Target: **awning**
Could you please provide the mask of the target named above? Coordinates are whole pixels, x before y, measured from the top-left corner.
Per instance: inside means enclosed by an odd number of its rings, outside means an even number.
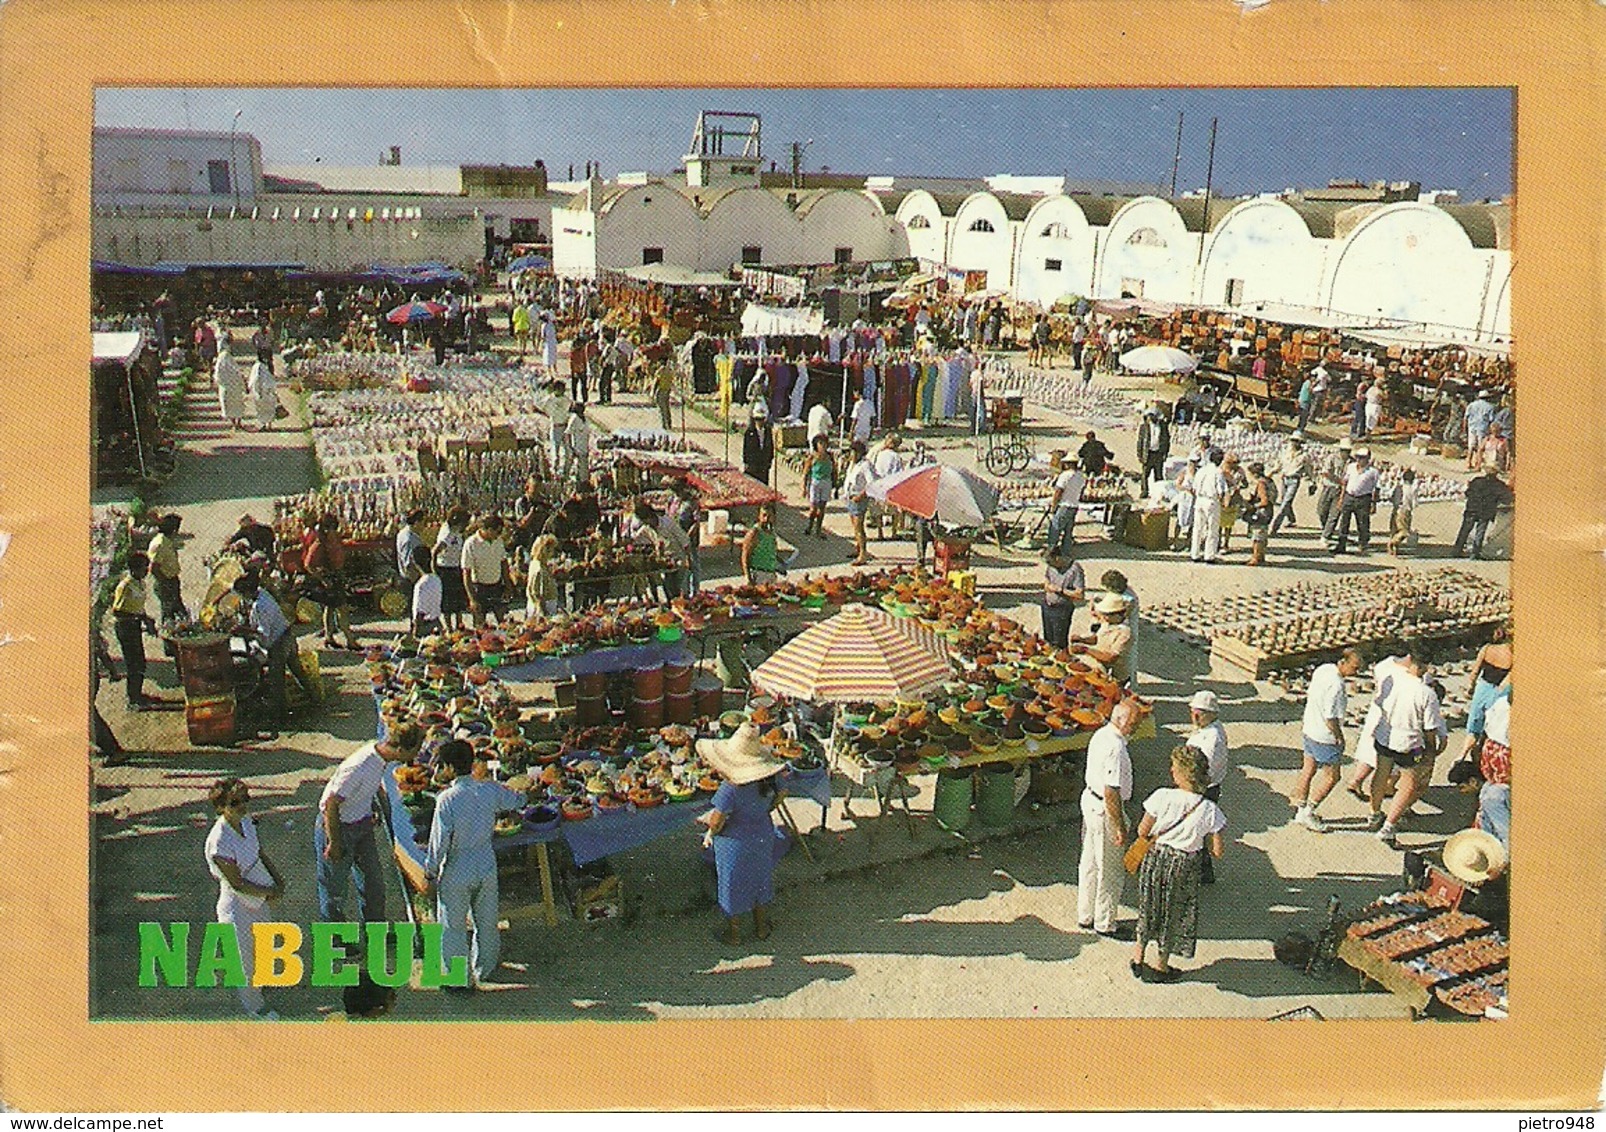
[[[711,272],[700,272],[678,265],[659,263],[624,269],[623,274],[639,281],[669,286],[733,287],[740,285],[723,274]]]
[[[92,362],[97,365],[115,362],[127,368],[136,360],[144,346],[145,338],[143,331],[126,331],[122,332],[92,332]]]

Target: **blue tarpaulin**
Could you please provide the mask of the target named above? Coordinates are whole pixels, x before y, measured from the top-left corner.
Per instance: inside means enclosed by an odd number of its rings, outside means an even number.
[[[693,665],[697,656],[681,643],[646,642],[642,644],[592,650],[569,657],[547,657],[516,665],[504,666],[498,670],[499,678],[505,681],[521,682],[542,681],[564,681],[583,674],[622,672],[658,664]]]

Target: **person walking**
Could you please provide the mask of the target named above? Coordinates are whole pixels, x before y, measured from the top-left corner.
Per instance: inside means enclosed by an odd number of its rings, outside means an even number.
[[[674,365],[670,360],[655,363],[653,375],[654,387],[654,399],[659,415],[660,427],[667,432],[673,429],[671,398],[676,375]]]
[[[1403,547],[1414,546],[1417,538],[1414,528],[1414,513],[1418,497],[1418,486],[1415,470],[1406,468],[1390,493],[1391,512],[1388,545],[1389,553],[1397,557]]]
[[[1462,521],[1452,549],[1455,557],[1481,558],[1483,545],[1489,528],[1502,506],[1508,505],[1513,497],[1510,487],[1503,482],[1494,467],[1483,467],[1467,484]]]
[[[586,330],[580,329],[571,341],[569,357],[569,385],[570,397],[574,402],[582,404],[588,400],[589,362],[590,339]]]
[[[1384,397],[1384,392],[1381,379],[1373,382],[1367,390],[1364,408],[1366,436],[1370,437],[1376,432],[1380,421]]]
[[[386,893],[373,806],[383,786],[387,762],[411,762],[422,748],[423,732],[417,724],[407,720],[394,726],[383,740],[363,746],[339,764],[320,797],[319,818],[313,823],[319,917],[325,922],[344,922],[347,887],[356,868],[357,922],[378,923],[385,919]]]
[[[1313,377],[1307,374],[1300,386],[1297,393],[1298,418],[1297,429],[1301,432],[1308,428],[1314,405],[1315,398]]]
[[[1229,489],[1222,467],[1225,456],[1221,449],[1211,448],[1206,459],[1195,474],[1193,484],[1194,499],[1190,557],[1194,562],[1216,563],[1220,552],[1222,506]]]
[[[399,576],[408,584],[415,583],[419,575],[416,571],[414,550],[424,548],[423,538],[416,532],[416,526],[425,518],[425,510],[415,507],[404,514],[402,524],[397,533],[395,541],[396,565]]]
[[[271,366],[263,361],[259,360],[253,364],[249,381],[249,390],[254,400],[255,410],[259,431],[271,431],[279,408],[276,389],[276,384]]]
[[[1206,760],[1201,752],[1186,745],[1174,749],[1171,756],[1171,787],[1158,789],[1145,800],[1136,835],[1153,839],[1138,871],[1138,910],[1131,975],[1145,982],[1170,983],[1179,975],[1169,964],[1173,955],[1191,959],[1196,953],[1199,894],[1206,864],[1223,856],[1226,817],[1216,802],[1208,798]],[[1151,942],[1157,946],[1157,965],[1146,966],[1146,951]]]
[[[1145,414],[1138,424],[1137,455],[1139,464],[1142,470],[1144,490],[1148,491],[1150,483],[1163,480],[1165,463],[1170,451],[1170,430],[1169,423],[1158,401],[1151,401]]]
[[[123,656],[126,684],[127,707],[131,711],[142,711],[161,702],[157,698],[146,696],[144,687],[147,665],[143,634],[157,632],[156,622],[147,613],[147,581],[150,565],[148,556],[134,551],[127,557],[127,571],[115,587],[110,607],[114,621],[114,632]]]
[[[1244,508],[1248,477],[1241,464],[1239,455],[1235,452],[1226,452],[1221,469],[1226,483],[1226,491],[1223,497],[1220,520],[1221,536],[1220,551],[1224,554],[1229,552],[1231,535]]]
[[[1479,466],[1480,453],[1490,425],[1495,415],[1496,409],[1487,390],[1480,389],[1464,411],[1464,422],[1466,441],[1466,468],[1471,471]]]
[[[418,576],[412,587],[411,604],[411,630],[414,637],[420,640],[440,632],[443,624],[443,587],[441,577],[435,570],[433,556],[427,548],[420,546],[414,549],[414,570]]]
[[[1303,767],[1291,798],[1296,808],[1294,822],[1313,832],[1322,833],[1329,827],[1315,812],[1338,782],[1345,743],[1343,727],[1347,706],[1347,681],[1358,673],[1363,663],[1359,649],[1348,647],[1336,663],[1321,664],[1313,673],[1307,690],[1302,722]]]
[[[1346,437],[1340,440],[1336,448],[1325,452],[1320,459],[1318,469],[1318,491],[1316,501],[1316,518],[1324,540],[1331,542],[1336,532],[1340,511],[1339,505],[1343,494],[1346,473],[1353,443]]]
[[[238,365],[229,349],[225,346],[218,351],[213,366],[213,378],[216,386],[221,416],[227,421],[232,429],[237,430],[241,428],[245,413],[246,383]]]
[[[488,765],[467,741],[453,738],[441,746],[436,756],[437,764],[449,768],[455,777],[438,798],[431,827],[425,871],[436,891],[437,920],[442,926],[442,956],[447,968],[457,956],[469,959],[475,984],[487,984],[500,964],[499,899],[497,865],[493,842],[498,814],[523,808],[526,797],[491,779]],[[445,987],[448,992],[462,993],[474,989],[470,987]]]
[[[1410,645],[1401,668],[1381,706],[1380,718],[1372,738],[1378,762],[1371,785],[1369,826],[1389,848],[1397,848],[1397,829],[1417,798],[1425,792],[1437,756],[1444,747],[1447,731],[1438,696],[1424,680],[1431,660],[1421,643]],[[1381,809],[1387,782],[1395,766],[1401,770],[1398,786],[1386,818]]]
[[[1367,437],[1366,424],[1366,410],[1368,383],[1363,380],[1357,383],[1352,404],[1352,412],[1350,428],[1350,436],[1353,441],[1363,440]]]
[[[510,313],[510,327],[518,359],[522,360],[530,345],[531,327],[529,309],[522,298],[516,298]]]
[[[1355,449],[1352,462],[1345,474],[1343,500],[1341,504],[1336,540],[1332,545],[1333,554],[1340,555],[1347,553],[1349,532],[1352,518],[1356,527],[1358,552],[1368,554],[1371,534],[1371,516],[1375,509],[1378,484],[1378,472],[1371,466],[1369,449],[1363,447]]]
[[[576,486],[585,486],[590,480],[591,445],[589,424],[586,418],[584,401],[580,400],[571,403],[568,422],[565,429],[565,476],[571,478]]]
[[[1310,458],[1306,451],[1302,433],[1296,431],[1289,438],[1280,453],[1278,463],[1278,506],[1269,529],[1269,534],[1274,537],[1285,523],[1292,527],[1295,523],[1294,502],[1301,484],[1310,478],[1311,470]],[[1309,488],[1314,493],[1315,487],[1313,482]]]
[[[1190,720],[1194,729],[1185,741],[1185,745],[1198,751],[1204,756],[1207,766],[1205,796],[1210,802],[1218,803],[1230,768],[1230,754],[1227,734],[1220,720],[1220,703],[1216,693],[1206,688],[1194,693],[1189,703]],[[1200,884],[1215,884],[1214,866],[1209,858],[1201,860]]]
[[[566,451],[565,432],[570,416],[571,401],[565,384],[560,379],[547,382],[547,399],[543,410],[547,413],[550,429],[550,443],[551,471],[554,476],[561,476],[566,465]]]
[[[874,479],[883,479],[904,470],[906,465],[901,452],[901,434],[894,429],[885,435],[871,458],[871,469]],[[877,522],[877,541],[884,541],[886,521],[890,513],[893,537],[900,537],[904,531],[906,515],[902,510],[882,503],[875,506],[874,511]]]
[[[1244,492],[1243,514],[1251,543],[1250,566],[1260,566],[1264,564],[1270,535],[1270,528],[1277,497],[1277,489],[1265,472],[1264,465],[1259,461],[1252,461],[1247,466],[1247,480]]]
[[[1124,806],[1132,794],[1132,765],[1127,742],[1136,728],[1141,712],[1134,700],[1122,700],[1113,709],[1110,722],[1095,732],[1089,742],[1081,807],[1083,826],[1078,876],[1078,926],[1108,938],[1131,939],[1132,933],[1117,922],[1118,907],[1125,881],[1123,858],[1129,832]]]
[[[1491,641],[1481,647],[1475,659],[1468,688],[1469,704],[1466,725],[1466,740],[1460,755],[1460,759],[1470,759],[1482,744],[1485,736],[1487,712],[1491,704],[1510,688],[1513,662],[1509,623],[1495,626]]]
[[[287,887],[281,873],[262,849],[256,824],[247,812],[251,792],[237,776],[218,779],[208,791],[208,799],[218,816],[205,841],[204,854],[208,870],[220,885],[216,908],[217,923],[233,925],[240,962],[249,981],[238,990],[240,1001],[247,1015],[263,1020],[277,1020],[280,1015],[268,1009],[263,989],[249,982],[255,967],[255,924],[271,920],[270,905],[282,897]]]
[[[824,536],[823,524],[828,504],[835,487],[836,464],[828,452],[826,435],[815,435],[812,443],[812,450],[804,469],[804,483],[805,497],[809,507],[808,519],[805,532]]]
[[[558,345],[557,330],[554,316],[552,310],[544,310],[541,316],[542,350],[543,368],[548,375],[556,375],[558,370]]]
[[[1189,454],[1185,465],[1179,472],[1173,484],[1175,491],[1174,502],[1176,534],[1171,543],[1171,550],[1186,550],[1191,546],[1195,500],[1193,482],[1201,463],[1199,455]]]
[[[856,553],[852,565],[860,567],[869,563],[865,523],[869,500],[869,487],[873,477],[869,464],[866,445],[861,441],[855,440],[852,445],[853,460],[845,476],[843,492],[847,511],[850,517]]]
[[[868,447],[872,436],[874,423],[874,408],[861,390],[855,390],[853,397],[853,403],[851,411],[851,439]]]
[[[1044,639],[1054,648],[1065,649],[1069,647],[1069,632],[1076,606],[1083,601],[1085,594],[1085,573],[1080,563],[1072,561],[1060,548],[1050,547],[1046,555],[1042,622]]]
[[[526,601],[525,614],[528,619],[544,616],[550,616],[557,611],[559,603],[559,586],[553,569],[558,547],[556,536],[549,534],[541,534],[530,547],[529,562],[525,583]]]

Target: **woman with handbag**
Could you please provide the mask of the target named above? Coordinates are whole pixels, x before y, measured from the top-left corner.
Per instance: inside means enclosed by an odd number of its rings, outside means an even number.
[[[1173,982],[1179,975],[1168,965],[1173,954],[1192,959],[1195,953],[1201,868],[1205,851],[1218,858],[1222,857],[1225,816],[1218,806],[1204,797],[1208,786],[1208,763],[1202,751],[1183,745],[1172,750],[1171,775],[1176,788],[1159,788],[1144,802],[1144,814],[1126,859],[1128,871],[1137,871],[1138,887],[1136,942],[1130,968],[1133,976],[1147,982]],[[1158,966],[1145,965],[1145,952],[1152,941],[1158,948]]]
[[[1274,510],[1277,499],[1277,489],[1265,472],[1264,463],[1255,460],[1247,466],[1248,478],[1246,493],[1247,500],[1245,518],[1251,540],[1251,554],[1248,565],[1259,566],[1264,564]]]

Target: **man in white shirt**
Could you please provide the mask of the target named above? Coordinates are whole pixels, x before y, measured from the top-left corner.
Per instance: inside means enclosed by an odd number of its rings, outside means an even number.
[[[577,484],[588,484],[590,468],[590,428],[585,416],[585,408],[583,403],[576,402],[571,404],[569,417],[565,432],[565,449],[566,463],[564,475],[573,477]]]
[[[1085,791],[1082,796],[1083,833],[1078,876],[1078,925],[1108,938],[1131,940],[1132,932],[1117,923],[1118,908],[1126,877],[1123,860],[1129,832],[1124,805],[1132,794],[1132,766],[1127,743],[1141,716],[1136,702],[1126,699],[1116,705],[1109,723],[1093,734],[1088,747]]]
[[[1438,696],[1424,679],[1431,662],[1422,644],[1409,647],[1403,663],[1380,707],[1380,717],[1373,739],[1378,765],[1371,784],[1371,817],[1368,828],[1376,830],[1378,839],[1394,849],[1398,825],[1418,797],[1423,793],[1431,775],[1436,756],[1441,752],[1448,734]],[[1386,819],[1381,809],[1390,773],[1395,766],[1402,770],[1398,786]]]
[[[492,516],[485,519],[476,531],[464,541],[461,560],[469,608],[473,624],[479,625],[488,614],[493,625],[506,613],[509,575],[507,551],[503,538],[503,523],[499,517]]]
[[[873,430],[873,408],[861,392],[855,392],[852,409],[851,432],[853,440],[868,446]]]
[[[314,835],[319,916],[325,922],[345,922],[344,904],[353,864],[357,870],[358,922],[379,923],[385,918],[385,881],[373,807],[384,780],[387,762],[408,762],[418,755],[424,735],[419,725],[406,721],[393,728],[384,740],[364,746],[340,763],[322,793]]]
[[[1302,769],[1292,797],[1296,807],[1295,822],[1313,832],[1326,832],[1326,823],[1314,812],[1338,782],[1344,747],[1343,725],[1347,704],[1346,680],[1359,673],[1362,663],[1359,651],[1353,647],[1345,650],[1338,662],[1320,665],[1313,674],[1307,692],[1302,725],[1303,755]],[[1312,785],[1319,769],[1321,778],[1312,794]]]
[[[1049,507],[1050,517],[1046,550],[1056,550],[1069,558],[1074,540],[1074,523],[1081,496],[1086,484],[1086,477],[1074,464],[1068,461],[1066,451],[1057,449],[1052,452],[1050,465],[1053,487],[1053,493]]]
[[[546,410],[549,416],[552,469],[555,474],[562,474],[563,469],[567,467],[567,450],[565,431],[569,420],[571,400],[565,384],[559,380],[549,383],[549,397]]]
[[[1281,452],[1278,464],[1279,486],[1279,507],[1271,523],[1270,534],[1275,535],[1284,524],[1295,525],[1294,501],[1301,483],[1309,479],[1311,469],[1309,456],[1305,450],[1303,433],[1297,431],[1292,434]]]
[[[1208,769],[1208,786],[1205,796],[1209,801],[1219,803],[1230,765],[1228,741],[1224,726],[1219,720],[1220,706],[1216,692],[1203,688],[1191,698],[1189,705],[1191,721],[1194,729],[1184,744],[1198,750],[1205,756]],[[1201,884],[1215,884],[1213,861],[1208,853],[1201,861]]]
[[[1221,515],[1223,500],[1228,491],[1227,481],[1221,468],[1224,458],[1223,450],[1213,448],[1194,476],[1194,507],[1191,540],[1191,559],[1196,562],[1215,563],[1218,559],[1221,535]]]
[[[1371,516],[1375,508],[1378,485],[1378,472],[1371,466],[1369,449],[1363,447],[1354,449],[1352,462],[1344,473],[1343,494],[1335,541],[1332,545],[1333,554],[1343,555],[1347,550],[1350,524],[1353,517],[1356,526],[1358,550],[1363,554],[1369,551]]]
[[[822,436],[829,440],[830,433],[833,423],[832,415],[823,403],[818,403],[809,409],[807,416],[807,433],[806,437],[808,445],[812,447],[815,437]]]

